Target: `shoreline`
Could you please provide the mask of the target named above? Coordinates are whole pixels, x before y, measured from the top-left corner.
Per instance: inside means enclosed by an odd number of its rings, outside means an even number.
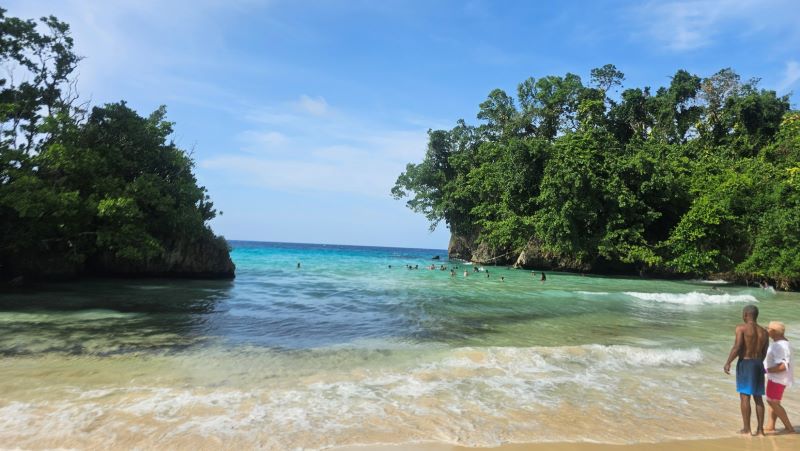
[[[742,451],[776,451],[800,449],[800,433],[785,435],[769,435],[765,437],[741,437],[737,436],[711,439],[672,440],[654,443],[648,442],[625,444],[614,444],[587,442],[552,442],[512,443],[486,447],[475,447],[433,442],[399,444],[353,445],[327,448],[331,451],[478,451],[482,450],[505,451],[660,451],[682,450],[693,451],[721,451],[725,450]]]

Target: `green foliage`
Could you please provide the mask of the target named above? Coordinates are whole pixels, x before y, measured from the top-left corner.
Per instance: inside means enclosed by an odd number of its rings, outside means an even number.
[[[6,74],[16,74],[25,81],[15,85],[13,76],[0,80],[0,243],[0,275],[24,274],[43,275],[58,262],[55,272],[80,272],[89,261],[106,256],[130,262],[141,262],[158,256],[178,241],[211,234],[206,224],[216,213],[203,187],[197,185],[190,156],[171,142],[172,124],[167,120],[164,106],[144,118],[121,102],[93,108],[90,113],[74,105],[71,74],[80,59],[73,53],[69,27],[53,17],[43,18],[38,23],[5,16],[5,11],[0,8],[0,58]]]
[[[703,275],[715,272],[728,272],[744,278],[769,277],[785,288],[800,284],[800,114],[789,112],[788,98],[757,87],[758,80],[743,81],[729,68],[704,79],[681,69],[674,74],[668,87],[620,89],[625,77],[614,65],[591,70],[591,86],[584,86],[576,74],[527,79],[518,86],[516,99],[496,88],[479,107],[477,126],[460,121],[455,129],[430,131],[428,152],[421,164],[408,164],[392,191],[397,199],[410,196],[409,207],[425,214],[434,226],[444,220],[454,234],[474,237],[497,251],[519,251],[533,242],[540,253],[603,271],[604,266],[642,271]]]

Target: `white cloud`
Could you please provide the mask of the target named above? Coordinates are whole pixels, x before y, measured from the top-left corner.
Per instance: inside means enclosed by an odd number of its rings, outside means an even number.
[[[141,92],[151,92],[154,98],[164,99],[172,95],[188,99],[199,92],[206,93],[205,88],[196,86],[196,81],[172,74],[189,70],[198,72],[226,62],[227,49],[223,33],[224,27],[241,14],[245,7],[266,6],[266,2],[251,0],[178,0],[166,2],[155,0],[132,0],[98,1],[92,0],[32,1],[12,0],[5,5],[9,15],[25,18],[36,18],[47,15],[54,15],[70,25],[76,53],[84,57],[77,70],[79,91],[82,96],[98,102],[115,101],[128,96],[133,87],[143,88]]]
[[[273,131],[262,131],[248,130],[238,135],[238,141],[244,143],[242,150],[253,153],[257,153],[272,152],[284,150],[286,145],[290,142],[289,138],[285,135],[279,132]]]
[[[322,96],[314,98],[310,97],[304,93],[296,103],[296,106],[302,111],[313,115],[320,116],[326,114],[328,111],[328,104]]]
[[[784,74],[782,80],[778,84],[777,90],[779,94],[783,94],[790,90],[790,88],[796,84],[800,79],[800,63],[794,60],[792,60],[787,62],[785,67]]]
[[[199,161],[200,167],[206,170],[223,172],[229,179],[248,185],[289,192],[304,191],[340,192],[363,196],[387,198],[395,180],[408,162],[420,160],[424,154],[427,140],[427,129],[416,125],[407,129],[386,126],[369,118],[351,115],[333,108],[325,102],[325,115],[318,115],[316,110],[300,109],[293,111],[290,107],[299,103],[295,101],[253,111],[247,117],[253,127],[238,136],[242,146],[239,152],[220,155]]]
[[[691,0],[661,1],[651,0],[638,6],[628,14],[633,26],[633,32],[637,39],[646,36],[654,40],[656,45],[671,51],[680,52],[690,51],[713,45],[726,29],[730,29],[742,35],[760,31],[768,28],[794,26],[794,22],[800,18],[800,11],[795,0]]]
[[[199,164],[204,169],[224,172],[233,180],[237,180],[246,185],[288,192],[316,191],[349,193],[369,197],[388,198],[390,189],[396,178],[410,160],[392,156],[392,151],[380,147],[336,144],[305,149],[280,155],[260,155],[227,154],[203,160]],[[417,158],[421,157],[424,151],[424,132],[408,145],[418,149]]]
[[[312,160],[267,159],[234,155],[226,155],[203,161],[200,165],[207,169],[222,170],[245,180],[247,185],[258,186],[280,191],[294,192],[311,191],[334,192],[344,192],[363,196],[388,198],[393,179],[387,179],[387,175],[395,177],[400,173],[394,173],[394,168],[385,162],[372,158],[353,158],[345,156],[337,160],[316,159]]]

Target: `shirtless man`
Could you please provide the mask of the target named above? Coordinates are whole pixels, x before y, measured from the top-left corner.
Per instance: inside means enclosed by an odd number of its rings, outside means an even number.
[[[750,435],[751,431],[750,423],[751,415],[750,397],[752,396],[756,406],[757,428],[756,435],[764,435],[763,427],[765,410],[762,398],[765,390],[765,382],[763,364],[769,342],[767,330],[757,324],[758,308],[753,305],[748,305],[743,308],[742,316],[744,323],[737,326],[735,333],[735,341],[723,369],[726,374],[730,374],[731,362],[738,357],[736,369],[736,379],[737,391],[740,395],[740,405],[743,422],[743,427],[739,433]]]

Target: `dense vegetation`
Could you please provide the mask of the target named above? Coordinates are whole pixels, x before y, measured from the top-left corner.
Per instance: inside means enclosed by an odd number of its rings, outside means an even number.
[[[89,109],[77,103],[73,73],[81,59],[74,53],[68,25],[52,17],[43,18],[38,22],[9,17],[0,8],[0,61],[4,70],[0,77],[0,276],[68,276],[88,272],[203,275],[233,276],[225,240],[215,237],[206,224],[216,214],[204,188],[197,185],[190,156],[168,140],[173,128],[166,120],[164,107],[143,118],[122,102]],[[177,254],[191,247],[201,249],[227,261],[216,269],[205,263],[188,262]]]
[[[724,69],[704,79],[681,69],[674,74],[668,87],[622,88],[624,76],[613,64],[592,70],[588,86],[575,74],[524,80],[518,87],[515,98],[496,88],[478,108],[479,125],[469,125],[461,119],[452,130],[430,130],[426,158],[419,164],[409,164],[391,191],[397,199],[408,197],[407,206],[429,218],[433,228],[443,220],[456,238],[465,238],[473,253],[479,248],[488,249],[488,254],[476,260],[512,262],[520,252],[535,264],[585,271],[707,276],[716,272],[741,281],[768,278],[782,288],[800,287],[800,114],[790,111],[789,98],[758,87],[758,79],[743,81],[733,70]]]

